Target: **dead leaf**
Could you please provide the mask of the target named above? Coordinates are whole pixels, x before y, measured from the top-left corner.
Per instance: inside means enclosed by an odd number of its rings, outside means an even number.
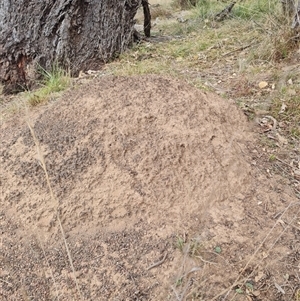
[[[93,70],[88,70],[86,73],[89,75],[94,75],[99,73],[99,71]]]
[[[79,73],[78,78],[81,78],[85,76],[85,75],[84,71],[80,70]]]
[[[255,275],[255,282],[257,282],[262,279],[265,275],[264,273],[260,271],[260,273],[259,271],[256,277]]]
[[[275,282],[274,283],[274,284],[278,291],[282,293],[284,296],[285,292],[281,286]]]
[[[284,113],[287,107],[285,103],[282,103],[281,110],[280,108],[279,114],[280,114]]]
[[[294,176],[296,180],[300,181],[300,170],[295,170],[294,172]]]
[[[259,86],[260,89],[263,89],[268,86],[268,83],[265,81],[261,81],[258,86]]]
[[[288,140],[284,137],[282,136],[278,133],[276,133],[277,139],[280,144],[284,145],[288,144]]]

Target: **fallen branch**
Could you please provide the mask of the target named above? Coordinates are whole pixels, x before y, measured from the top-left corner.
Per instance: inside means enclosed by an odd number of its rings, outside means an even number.
[[[226,56],[239,51],[242,51],[252,46],[253,45],[255,44],[253,43],[246,45],[241,47],[228,52],[222,55],[222,57]]]
[[[167,256],[167,252],[166,252],[162,260],[159,261],[151,265],[146,269],[149,270],[162,264],[165,260]]]
[[[273,121],[273,125],[272,130],[274,132],[276,132],[277,124],[278,124],[277,120],[273,117],[269,115],[265,116],[265,118],[267,118]]]
[[[217,21],[222,21],[226,18],[227,18],[235,4],[237,3],[235,2],[233,2],[220,12],[219,13],[215,15],[214,19]]]

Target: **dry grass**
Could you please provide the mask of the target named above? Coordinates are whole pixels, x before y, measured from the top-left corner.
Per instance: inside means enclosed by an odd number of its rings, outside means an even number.
[[[287,82],[283,80],[282,63],[288,64],[300,50],[297,34],[291,30],[289,22],[282,14],[280,3],[269,1],[253,1],[247,0],[236,4],[230,16],[222,22],[215,22],[214,15],[228,4],[217,0],[207,1],[198,1],[198,6],[185,15],[183,23],[174,18],[157,24],[153,30],[153,34],[159,42],[147,42],[136,45],[107,67],[111,72],[117,75],[152,74],[164,74],[179,77],[198,87],[214,91],[225,97],[234,97],[238,104],[249,109],[253,113],[262,109],[268,111],[281,120],[288,120],[288,136],[299,137],[299,101],[297,96],[299,92],[299,74],[295,75],[293,87],[288,86]],[[288,108],[283,115],[278,116],[279,108],[284,100]],[[268,82],[270,87],[262,91],[258,87],[258,83],[263,80]],[[289,76],[284,72],[284,77],[293,77],[292,72]],[[169,37],[169,39],[160,39],[160,37]],[[272,84],[276,89],[269,89]]]
[[[74,280],[75,282],[78,295],[78,300],[83,300],[83,299],[77,278],[76,279],[75,269],[73,264],[73,260],[71,254],[66,238],[65,232],[62,225],[59,209],[59,203],[57,199],[55,198],[51,184],[43,153],[41,146],[37,138],[32,125],[31,125],[29,120],[28,119],[27,123],[36,146],[37,154],[38,159],[43,170],[45,175],[45,177],[51,198],[53,202],[57,204],[57,218],[59,225],[60,230],[64,243],[68,257],[70,266],[72,271]],[[54,277],[51,279],[53,279],[55,287],[56,287],[56,285]]]
[[[176,20],[167,21],[156,26],[154,33],[157,37],[161,35],[172,37],[171,41],[151,42],[146,42],[135,46],[106,67],[116,75],[153,74],[162,74],[180,77],[198,87],[210,89],[226,97],[235,97],[236,101],[253,107],[254,112],[267,97],[270,103],[267,107],[270,115],[283,124],[282,128],[292,144],[300,140],[300,91],[299,64],[296,68],[282,74],[280,65],[284,62],[288,64],[299,48],[299,42],[295,33],[291,31],[287,22],[280,17],[280,5],[270,1],[253,1],[247,0],[237,4],[230,18],[221,23],[214,22],[213,17],[225,4],[220,1],[200,1],[200,5],[193,10],[186,22],[181,23]],[[29,93],[28,104],[35,105],[50,99],[52,93],[66,89],[70,80],[61,73],[55,76],[48,73],[41,89]],[[240,271],[239,275],[231,286],[226,288],[211,300],[217,300],[220,296],[225,295],[237,285],[245,286],[247,280],[242,274],[254,260],[266,240],[293,204],[289,204],[284,212],[279,215],[272,228],[247,262]],[[183,253],[183,261],[187,261],[187,256],[194,256],[202,264],[204,271],[211,263],[202,256],[203,247],[194,242],[185,243],[185,239],[178,237],[177,246]],[[193,272],[181,269],[177,285],[173,289],[176,300],[182,300],[190,294],[188,276]],[[31,126],[29,126],[36,144],[51,196],[55,200],[52,190],[41,149]],[[169,11],[164,7],[158,7],[152,10],[152,18],[162,17],[169,18]],[[72,259],[67,243],[62,225],[58,214],[59,225],[73,273],[75,275]],[[261,79],[274,83],[275,89],[258,90],[257,85]],[[296,214],[283,229],[281,234],[267,251],[269,253],[297,217]],[[295,300],[300,300],[299,289],[295,296]],[[78,294],[81,295],[78,283],[75,278]],[[276,161],[276,157],[272,157],[272,161]],[[258,262],[252,271],[256,270]]]
[[[271,109],[272,115],[278,121],[282,123],[282,126],[286,134],[291,139],[298,140],[299,142],[300,138],[300,90],[298,86],[297,88],[289,90],[287,92],[283,92],[282,95],[275,98],[272,103]],[[288,94],[292,92],[293,96]]]
[[[202,293],[208,293],[205,289],[205,283],[211,276],[210,266],[226,265],[230,265],[226,259],[220,254],[222,250],[211,252],[207,251],[204,245],[196,238],[186,241],[186,239],[178,236],[175,245],[182,254],[182,264],[178,269],[178,274],[176,282],[172,287],[173,293],[176,300],[195,300],[191,297],[202,299]],[[287,231],[290,231],[299,218],[300,212],[299,202],[292,202],[289,203],[283,211],[277,217],[273,225],[264,238],[256,248],[247,262],[239,270],[238,275],[231,285],[227,287],[210,299],[211,301],[218,300],[238,300],[237,295],[249,296],[251,291],[253,291],[253,286],[249,280],[254,278],[254,276],[260,267],[268,268],[265,258],[272,257],[271,253],[276,246],[280,244],[280,241]],[[283,220],[286,220],[285,224],[277,237],[272,236],[273,233]],[[191,281],[191,278],[196,277],[194,273],[200,273],[198,282]],[[245,272],[251,265],[251,273],[245,277]],[[215,257],[214,260],[203,259],[207,257],[207,253],[210,253],[209,258]],[[292,214],[292,208],[298,205],[298,209]],[[269,239],[269,246],[267,250],[265,248],[265,243]],[[296,287],[295,300],[298,298],[298,292]],[[259,255],[263,249],[264,256],[262,257]],[[192,257],[192,267],[187,263],[190,262]],[[218,258],[222,260],[219,262]]]
[[[171,18],[172,16],[172,10],[167,6],[159,5],[155,5],[157,6],[150,6],[151,16],[152,20],[154,20],[158,18]]]

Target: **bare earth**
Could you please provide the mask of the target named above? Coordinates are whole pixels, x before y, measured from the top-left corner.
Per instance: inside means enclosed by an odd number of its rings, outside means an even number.
[[[25,117],[15,116],[1,125],[1,196],[0,219],[1,230],[0,259],[0,300],[6,300],[260,300],[300,300],[300,207],[299,200],[287,179],[272,173],[268,170],[253,127],[234,103],[209,93],[204,93],[179,80],[155,76],[136,77],[103,77],[84,84],[79,84],[59,100],[35,111],[28,112]],[[30,123],[41,146],[55,198],[51,198],[36,146],[26,121]],[[68,244],[75,271],[74,275],[64,242]],[[65,240],[59,225],[58,212],[65,232]]]

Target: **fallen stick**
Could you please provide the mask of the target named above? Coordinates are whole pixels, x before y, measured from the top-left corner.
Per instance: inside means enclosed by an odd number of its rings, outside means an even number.
[[[220,12],[215,15],[214,19],[217,21],[223,21],[230,13],[232,9],[236,3],[237,2],[233,2]]]
[[[241,47],[228,52],[222,55],[222,57],[226,56],[239,51],[242,51],[252,46],[253,45],[255,44],[253,43],[246,45]]]
[[[165,261],[167,256],[167,252],[166,252],[162,260],[161,260],[157,262],[156,262],[148,267],[147,270],[149,270],[160,265]]]

